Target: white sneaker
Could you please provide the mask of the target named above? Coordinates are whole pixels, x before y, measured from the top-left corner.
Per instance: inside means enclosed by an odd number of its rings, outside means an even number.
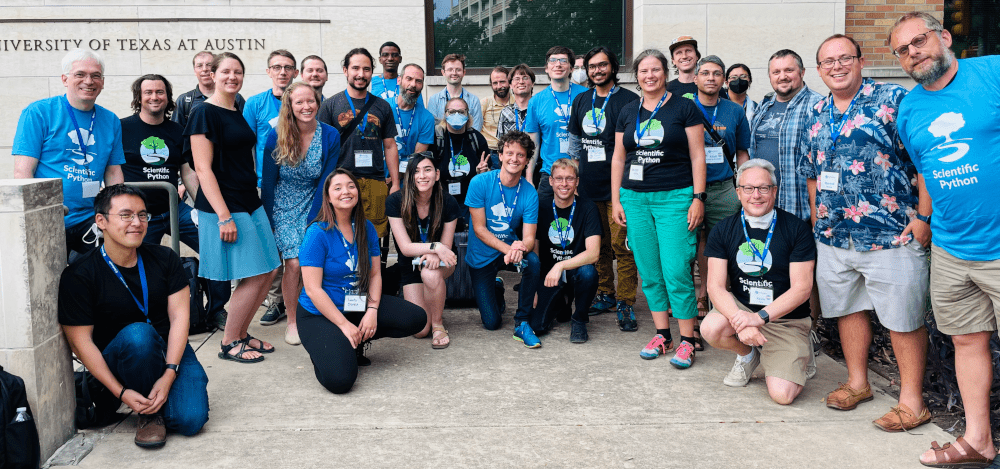
[[[743,362],[738,355],[731,370],[722,383],[732,387],[742,387],[747,385],[750,380],[753,373],[760,363],[761,358],[761,354],[758,349],[754,348],[753,352],[753,356],[750,362]]]

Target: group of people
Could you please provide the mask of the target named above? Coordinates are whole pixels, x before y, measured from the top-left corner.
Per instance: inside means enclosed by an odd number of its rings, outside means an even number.
[[[351,390],[371,339],[428,335],[435,350],[452,343],[443,321],[447,281],[465,263],[484,328],[501,329],[506,308],[500,269],[520,272],[512,338],[533,349],[557,321],[570,323],[570,342],[587,342],[589,316],[614,310],[621,331],[639,329],[634,307],[639,276],[656,332],[639,356],[650,360],[673,351],[672,366],[689,369],[706,343],[737,355],[723,384],[744,387],[762,364],[769,396],[778,404],[792,404],[816,369],[809,335],[816,312],[838,321],[849,379],[826,397],[828,407],[848,411],[873,397],[866,372],[872,310],[889,331],[901,374],[900,402],[873,424],[890,433],[912,429],[931,420],[921,392],[928,339],[923,317],[929,292],[938,328],[956,342],[956,368],[967,417],[966,435],[954,445],[932,445],[920,462],[936,467],[984,467],[995,456],[989,419],[990,337],[1000,315],[1000,243],[995,242],[1000,214],[981,189],[1000,182],[997,157],[989,155],[1000,133],[989,125],[995,93],[971,92],[1000,85],[987,74],[994,57],[955,60],[950,35],[933,16],[918,12],[903,15],[889,30],[889,48],[918,86],[912,90],[863,78],[863,50],[853,38],[837,33],[816,49],[817,71],[830,93],[825,97],[804,85],[804,59],[788,48],[774,53],[767,63],[772,92],[757,104],[746,95],[753,78],[748,66],[701,55],[696,39],[684,35],[671,41],[669,55],[646,49],[631,61],[638,94],[621,86],[619,57],[606,47],[595,47],[581,58],[564,46],[551,47],[544,60],[550,84],[535,94],[535,73],[526,64],[491,71],[492,96],[481,100],[462,86],[466,58],[448,54],[440,65],[448,86],[423,102],[424,68],[414,63],[403,65],[400,47],[388,41],[377,51],[382,73],[375,76],[375,58],[364,48],[351,49],[341,61],[348,89],[325,98],[326,62],[311,55],[298,64],[288,50],[273,51],[266,65],[273,87],[243,101],[244,63],[233,53],[200,53],[193,59],[199,86],[174,100],[170,83],[161,75],[145,75],[133,83],[133,115],[120,120],[95,102],[103,86],[104,62],[93,52],[73,50],[63,60],[65,95],[34,102],[21,114],[13,149],[16,176],[63,178],[68,252],[74,257],[60,283],[59,320],[75,353],[107,390],[144,417],[135,441],[141,446],[162,446],[165,428],[190,435],[208,419],[205,373],[188,345],[188,288],[177,254],[157,244],[168,227],[166,194],[145,194],[121,182],[180,179],[195,209],[181,207],[181,238],[201,253],[198,276],[223,285],[209,309],[224,323],[219,358],[244,363],[260,362],[275,346],[248,334],[248,325],[270,290],[276,290],[261,324],[274,324],[287,313],[286,342],[306,348],[320,383],[335,394]],[[403,297],[382,293],[390,237],[395,240]],[[455,234],[468,232],[467,254],[459,259]],[[676,347],[668,317],[680,326]],[[104,243],[87,249],[100,232]]]

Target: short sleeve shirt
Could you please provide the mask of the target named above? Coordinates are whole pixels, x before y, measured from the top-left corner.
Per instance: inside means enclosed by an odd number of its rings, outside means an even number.
[[[593,89],[581,94],[575,99],[572,109],[572,116],[568,129],[570,134],[580,138],[581,153],[573,156],[577,158],[580,166],[580,182],[578,189],[580,194],[594,201],[606,201],[611,199],[611,166],[614,150],[616,123],[624,107],[634,101],[638,100],[638,96],[633,92],[616,85],[608,98],[598,97]]]
[[[750,143],[750,128],[744,110],[741,106],[725,99],[719,99],[715,106],[701,106],[705,109],[698,108],[705,118],[707,123],[712,123],[713,129],[726,143],[726,147],[733,153],[739,150],[748,150]],[[723,153],[715,152],[709,148],[717,145],[706,129],[704,133],[705,139],[707,171],[706,182],[710,183],[731,180],[734,176],[730,162],[723,155],[721,160],[717,157]],[[695,102],[697,106],[701,102]]]
[[[418,243],[431,242],[441,242],[440,235],[434,236],[434,230],[429,225],[431,221],[431,217],[430,216],[418,220],[419,226],[412,230],[407,226],[407,233],[413,232],[418,235],[410,238],[410,242]],[[455,198],[447,194],[443,194],[443,198],[444,202],[441,217],[442,227],[438,227],[437,230],[443,230],[443,224],[457,220],[460,215],[460,207]],[[402,212],[401,207],[403,191],[398,191],[389,195],[386,200],[386,209],[385,213],[388,218],[397,218],[402,219]],[[412,258],[398,252],[398,262],[404,269],[408,269],[412,262]],[[420,237],[421,227],[426,229],[427,237],[426,241]],[[414,215],[414,219],[418,218]]]
[[[368,93],[366,99],[375,100],[363,119],[359,123],[351,135],[342,136],[341,152],[338,167],[349,169],[356,177],[383,180],[386,174],[385,158],[383,140],[387,138],[395,138],[397,134],[395,119],[390,105],[383,99]],[[345,91],[336,94],[321,104],[317,119],[341,131],[354,119],[355,115],[365,104],[365,99],[353,99]],[[371,165],[367,161],[355,159],[360,155],[366,160],[370,154]],[[353,101],[353,111],[351,105],[348,100]]]
[[[460,204],[464,204],[471,180],[477,173],[476,168],[480,163],[484,152],[488,151],[487,142],[480,132],[473,130],[469,130],[462,134],[453,134],[447,131],[444,132],[442,144],[437,148],[437,158],[441,184],[446,193],[454,196]]]
[[[342,311],[347,290],[357,286],[357,267],[355,263],[359,261],[357,243],[348,243],[336,228],[327,229],[328,224],[321,222],[311,224],[307,229],[299,253],[299,264],[304,267],[318,267],[323,269],[322,288],[337,308]],[[366,225],[368,252],[369,257],[379,257],[380,253],[378,234],[370,220]],[[307,311],[316,315],[321,315],[304,288],[299,296],[299,304]]]
[[[572,258],[586,250],[586,239],[592,236],[601,236],[602,232],[599,212],[594,202],[582,197],[575,197],[575,207],[559,208],[554,205],[553,198],[549,197],[540,199],[538,210],[538,228],[536,232],[541,269],[543,276],[558,262]]]
[[[568,141],[569,137],[568,126],[571,116],[571,110],[574,99],[588,89],[572,82],[568,91],[556,92],[550,86],[545,88],[530,99],[526,116],[525,133],[538,133],[539,145],[538,153],[542,162],[541,171],[547,174],[551,172],[551,164],[560,158],[568,158],[569,145]]]
[[[183,144],[183,128],[175,122],[167,120],[158,125],[146,124],[137,114],[121,119],[123,148],[126,162],[122,167],[125,182],[168,182],[176,187],[180,168],[185,162],[182,154]],[[161,190],[145,190],[147,212],[155,215],[169,212],[169,203],[168,192]]]
[[[252,213],[262,205],[257,190],[258,178],[254,161],[254,147],[257,141],[256,136],[239,111],[226,109],[209,103],[205,103],[194,109],[189,117],[188,124],[184,131],[184,136],[203,135],[213,144],[212,170],[217,180],[221,193],[230,212],[239,212]],[[195,209],[205,212],[215,213],[203,191],[198,191],[195,201]],[[191,155],[190,139],[185,139],[185,156]]]
[[[785,115],[788,110],[789,102],[785,102],[775,101],[772,106],[767,109],[762,117],[759,125],[753,130],[756,134],[756,147],[753,152],[754,158],[764,159],[771,163],[776,168],[780,168],[779,137],[782,125]],[[780,188],[780,171],[775,171],[775,175]]]
[[[280,97],[274,96],[273,90],[269,89],[250,97],[243,108],[244,117],[256,136],[256,171],[258,175],[262,174],[263,152],[270,131],[276,128],[281,105]]]
[[[469,192],[466,198],[466,205],[470,208],[483,208],[485,213],[486,228],[501,241],[507,244],[511,244],[518,239],[514,229],[521,224],[536,224],[538,220],[538,196],[533,186],[522,177],[515,187],[506,187],[499,183],[500,169],[476,175],[469,186]],[[474,268],[483,268],[499,256],[499,252],[484,243],[470,230],[466,260],[467,264]]]
[[[640,100],[632,102],[623,109],[616,126],[616,132],[623,133],[623,143],[626,153],[625,168],[621,187],[627,189],[639,192],[668,191],[693,186],[693,176],[686,128],[703,124],[700,112],[691,100],[673,93],[654,115],[643,107]],[[643,134],[640,141],[637,126],[637,114]],[[641,174],[641,178],[637,178],[636,174]]]
[[[415,148],[418,143],[429,145],[434,144],[434,118],[425,108],[416,106],[408,111],[399,109],[395,99],[388,102],[394,114],[396,129],[395,141],[401,161],[415,152]]]

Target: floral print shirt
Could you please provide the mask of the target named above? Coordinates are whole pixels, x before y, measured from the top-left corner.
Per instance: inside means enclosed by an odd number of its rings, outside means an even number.
[[[816,180],[816,196],[814,236],[822,243],[847,250],[852,239],[856,251],[869,251],[903,246],[913,238],[910,234],[902,238],[901,233],[915,215],[918,198],[916,187],[916,170],[899,137],[896,124],[899,106],[907,91],[902,86],[877,82],[866,77],[846,117],[832,103],[832,94],[814,105],[802,138],[804,145],[797,166],[798,172],[807,179]],[[832,134],[840,125],[835,142]]]

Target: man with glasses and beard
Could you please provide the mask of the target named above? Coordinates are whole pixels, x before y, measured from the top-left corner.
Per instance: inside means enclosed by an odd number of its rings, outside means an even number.
[[[400,93],[394,99],[388,100],[396,119],[397,133],[395,139],[400,161],[399,166],[400,180],[406,171],[408,158],[410,155],[428,150],[429,145],[434,144],[434,117],[425,108],[418,106],[423,88],[425,75],[423,70],[419,65],[411,63],[403,66],[400,81]]]

